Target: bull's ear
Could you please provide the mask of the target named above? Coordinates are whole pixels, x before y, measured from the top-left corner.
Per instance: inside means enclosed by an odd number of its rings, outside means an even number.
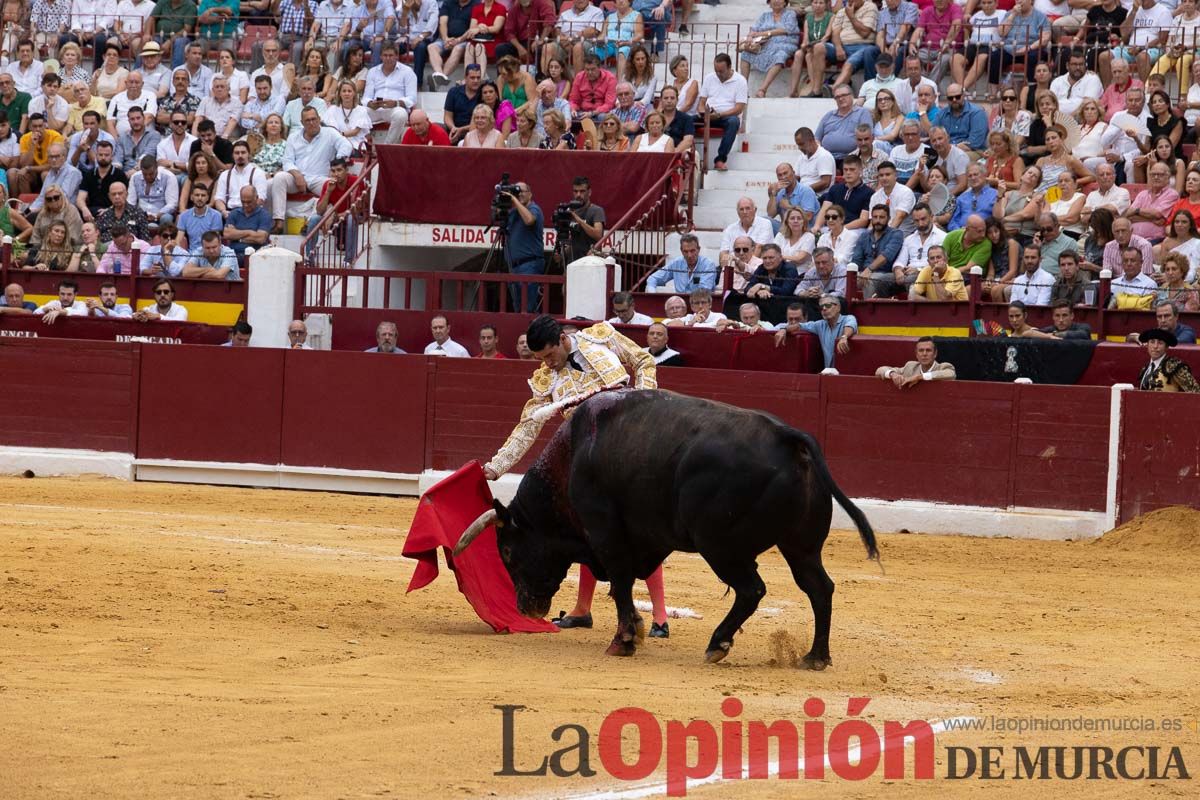
[[[497,499],[493,499],[493,507],[498,515],[494,524],[498,529],[509,524],[511,520],[511,516],[507,508]]]

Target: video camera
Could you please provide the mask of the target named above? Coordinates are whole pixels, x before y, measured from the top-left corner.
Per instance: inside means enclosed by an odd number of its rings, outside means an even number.
[[[509,212],[513,206],[513,197],[521,192],[519,185],[510,182],[510,173],[503,172],[500,181],[494,188],[494,193],[491,205],[491,218],[493,224],[501,224],[506,221]]]
[[[570,230],[572,226],[576,224],[574,218],[573,213],[584,207],[586,204],[580,201],[573,200],[558,204],[552,216],[552,221],[556,231],[566,232]]]

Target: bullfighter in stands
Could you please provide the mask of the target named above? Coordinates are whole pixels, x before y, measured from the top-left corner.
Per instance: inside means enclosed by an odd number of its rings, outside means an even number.
[[[484,467],[486,478],[494,481],[517,464],[535,441],[547,418],[544,410],[553,404],[583,398],[598,391],[628,386],[633,372],[633,387],[637,389],[657,389],[655,359],[647,352],[603,321],[573,334],[564,333],[559,323],[549,316],[540,316],[532,322],[526,334],[527,344],[534,357],[543,362],[528,381],[533,396],[525,405],[519,422],[504,444]],[[592,627],[591,604],[596,582],[589,570],[581,566],[579,593],[575,608],[555,621],[561,628]],[[665,638],[669,635],[661,565],[646,581],[653,604],[652,637]],[[562,411],[565,418],[571,414],[571,408]]]
[[[1187,364],[1176,357],[1167,355],[1168,349],[1178,343],[1173,333],[1156,328],[1142,332],[1140,339],[1141,343],[1145,344],[1150,361],[1142,370],[1138,377],[1137,386],[1143,390],[1171,392],[1200,393],[1200,387]]]

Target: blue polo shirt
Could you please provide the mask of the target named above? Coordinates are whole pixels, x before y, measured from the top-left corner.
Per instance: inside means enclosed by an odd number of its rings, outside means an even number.
[[[439,16],[447,18],[447,33],[451,38],[460,36],[470,28],[472,21],[471,17],[474,7],[479,4],[477,0],[471,0],[464,5],[456,0],[447,0],[441,4]]]
[[[797,182],[796,186],[789,194],[786,188],[781,188],[775,195],[777,206],[780,201],[786,199],[791,205],[800,207],[805,213],[810,224],[820,206],[819,202],[815,193],[812,189],[803,183]],[[783,218],[782,210],[776,215]]]
[[[229,226],[241,231],[263,231],[270,232],[273,226],[273,221],[271,215],[264,206],[260,204],[253,214],[247,215],[240,206],[230,210],[226,223]],[[241,241],[231,241],[229,245],[240,259],[244,255],[247,244]]]
[[[836,353],[836,343],[844,331],[848,327],[858,331],[857,319],[852,315],[840,315],[832,328],[824,318],[816,321],[800,323],[800,328],[818,336],[824,357],[824,366],[828,368],[833,366]]]
[[[223,231],[224,224],[220,213],[210,206],[203,215],[196,215],[194,206],[181,213],[176,221],[177,228],[184,232],[188,243],[188,248],[191,253],[199,253],[201,248],[201,240],[204,233],[211,230],[219,232]]]
[[[983,218],[985,222],[993,216],[993,209],[999,193],[993,188],[984,184],[977,194],[974,190],[968,190],[959,195],[957,199],[955,210],[946,227],[946,231],[952,231],[964,227],[968,217],[973,214],[977,215]]]

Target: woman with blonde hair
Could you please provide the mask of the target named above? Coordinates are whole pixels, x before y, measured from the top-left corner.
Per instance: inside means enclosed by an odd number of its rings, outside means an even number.
[[[276,112],[267,116],[262,125],[262,142],[254,152],[252,161],[271,177],[282,167],[283,157],[286,146],[286,139],[283,134],[284,128],[282,116]]]
[[[1200,293],[1195,285],[1186,283],[1185,278],[1192,269],[1187,256],[1179,252],[1169,252],[1163,260],[1162,269],[1164,279],[1158,290],[1156,302],[1169,301],[1173,302],[1179,310],[1190,312],[1200,311]]]
[[[371,131],[372,125],[368,109],[362,105],[355,85],[352,81],[344,80],[339,83],[336,104],[329,105],[322,116],[322,123],[340,133],[356,147],[362,144]]]
[[[39,247],[30,249],[25,260],[25,266],[39,271],[66,271],[73,257],[75,244],[70,240],[67,225],[64,221],[55,221],[50,226]]]
[[[1086,167],[1093,172],[1101,164],[1106,162],[1105,153],[1112,150],[1114,144],[1124,133],[1104,119],[1104,112],[1096,100],[1089,98],[1082,102],[1077,112],[1077,116],[1080,122],[1080,139],[1072,149],[1072,153],[1083,162]]]
[[[1020,152],[1028,135],[1033,116],[1031,112],[1020,107],[1018,91],[1012,87],[1005,87],[1000,94],[1000,107],[990,126],[991,131],[1005,132],[1014,138],[1013,152]]]
[[[537,149],[542,139],[541,133],[537,130],[536,121],[536,114],[531,105],[527,104],[516,113],[516,129],[507,137],[506,146],[511,149]]]
[[[1017,186],[1010,189],[998,198],[993,211],[993,216],[1001,220],[1009,236],[1015,238],[1023,246],[1029,244],[1037,232],[1037,218],[1041,211],[1042,196],[1037,190],[1042,181],[1042,171],[1037,165],[1031,165],[1025,169],[1018,180]]]
[[[816,246],[816,240],[813,234],[808,231],[807,217],[803,209],[796,207],[790,207],[784,215],[779,233],[774,237],[774,243],[780,247],[781,254],[785,260],[791,263],[799,269],[810,262],[812,252]]]
[[[669,153],[674,152],[674,141],[665,131],[665,117],[660,111],[652,111],[645,119],[643,123],[646,131],[635,139],[631,150],[637,152],[650,152]]]
[[[1018,170],[1023,165],[1013,145],[1013,137],[1005,131],[993,130],[988,134],[988,156],[984,166],[988,184],[1001,194],[1018,186]]]
[[[92,74],[82,64],[82,50],[76,42],[67,42],[59,48],[58,55],[60,66],[57,73],[61,80],[61,86],[66,87],[76,83],[91,84]]]
[[[471,124],[470,128],[459,143],[458,147],[469,148],[499,148],[504,147],[504,136],[495,126],[495,117],[490,107],[483,103],[479,103],[472,113]]]
[[[620,120],[613,113],[608,113],[601,119],[597,135],[591,141],[593,150],[609,152],[622,152],[630,149],[630,140],[623,132]]]

